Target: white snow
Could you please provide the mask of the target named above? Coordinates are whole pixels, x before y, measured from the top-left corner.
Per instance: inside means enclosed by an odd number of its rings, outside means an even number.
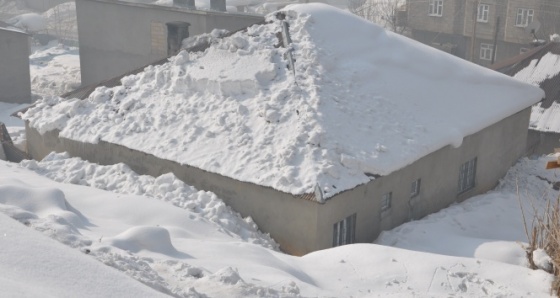
[[[558,76],[560,73],[560,56],[551,52],[548,52],[539,59],[533,59],[528,66],[516,73],[513,77],[521,81],[538,86],[546,80]],[[530,122],[530,129],[546,132],[560,132],[560,107],[559,103],[554,100],[552,105],[546,108],[542,108],[542,103],[538,103],[532,107]]]
[[[27,32],[35,32],[45,30],[47,27],[47,22],[44,16],[36,13],[26,13],[14,17],[7,20],[6,22],[11,25],[15,27],[19,28]]]
[[[44,46],[38,47],[34,47],[34,51],[30,56],[30,72],[32,92],[37,96],[61,95],[74,90],[79,87],[81,82],[80,71],[79,50],[75,47],[69,47],[59,43],[55,40]]]
[[[169,174],[157,178],[138,175],[123,165],[101,166],[62,154],[52,154],[41,162],[28,161],[18,165],[0,161],[0,279],[1,297],[154,297],[171,295],[178,297],[310,297],[551,297],[550,284],[553,277],[543,271],[526,269],[523,249],[526,240],[519,209],[518,196],[527,213],[533,205],[541,209],[560,194],[550,187],[558,178],[559,170],[544,170],[544,164],[556,155],[535,160],[523,159],[511,169],[495,191],[468,200],[420,220],[411,222],[384,233],[375,244],[357,244],[319,251],[302,257],[291,257],[271,249],[276,245],[249,220],[241,218],[212,193],[195,190]],[[0,121],[8,124],[8,128],[22,132],[23,121],[8,116],[25,105],[0,103]],[[58,83],[69,78],[71,60],[60,60],[61,71],[44,77]],[[251,109],[231,104],[238,100],[245,104],[247,99],[236,95],[224,102],[236,112],[248,114]],[[550,267],[550,259],[541,249],[535,252],[535,261],[540,268]],[[375,142],[375,152],[392,152],[385,142]],[[203,118],[209,115],[193,104],[191,108]],[[36,94],[51,90],[49,86],[37,85]],[[102,101],[108,90],[101,90],[94,99]],[[341,168],[331,167],[326,170],[335,177]],[[214,103],[207,107],[223,112],[221,105]],[[297,134],[278,134],[273,138],[289,138]],[[242,39],[220,46],[243,45]],[[200,106],[203,102],[192,96],[187,98]],[[262,115],[273,120],[276,116],[273,111]],[[196,54],[175,59],[192,59],[196,62]],[[206,127],[201,127],[196,138],[207,132]],[[79,108],[83,106],[70,102],[67,108]],[[356,161],[345,155],[344,162],[351,164]],[[316,84],[317,92],[330,86]],[[131,101],[122,106],[133,107],[138,103]],[[292,157],[299,159],[303,156],[298,150]],[[285,100],[296,100],[286,91]],[[225,86],[235,92],[236,84]],[[298,85],[306,81],[299,75]],[[197,116],[191,113],[176,118]],[[209,99],[217,95],[208,91]],[[181,141],[175,129],[175,140]],[[200,86],[198,81],[187,86]],[[62,54],[54,50],[52,57]],[[163,95],[159,102],[167,104]],[[47,97],[46,102],[59,100]],[[253,32],[270,33],[264,29]]]
[[[164,297],[166,296],[143,285],[91,258],[85,257],[83,253],[65,246],[42,235],[13,220],[4,214],[0,214],[0,245],[2,249],[0,256],[0,270],[2,274],[0,285],[3,297]],[[28,194],[30,199],[34,195],[48,195],[48,193]],[[2,193],[0,200],[6,198],[6,194]],[[40,198],[36,197],[34,201],[39,202]],[[1,167],[6,170],[4,163]],[[4,183],[1,187],[6,187]]]
[[[459,146],[464,137],[531,105],[544,97],[541,90],[389,32],[351,14],[323,4],[293,5],[285,10],[290,26],[296,66],[295,77],[286,69],[285,48],[277,48],[280,22],[269,15],[270,24],[257,25],[218,42],[202,53],[180,53],[164,65],[147,67],[144,72],[123,78],[123,87],[99,88],[85,101],[46,98],[24,115],[39,132],[60,128],[60,136],[86,142],[108,141],[236,179],[270,187],[294,194],[310,193],[318,183],[327,197],[371,180],[366,174],[386,175],[446,145]]]
[[[303,297],[388,297],[440,297],[447,296],[474,297],[518,297],[525,296],[548,297],[552,276],[541,270],[528,270],[522,261],[511,258],[525,240],[514,193],[519,184],[521,200],[528,206],[528,197],[534,196],[533,205],[542,206],[559,194],[543,179],[554,179],[558,173],[544,171],[545,158],[538,160],[524,160],[513,168],[496,191],[444,210],[431,217],[404,225],[388,233],[398,234],[398,240],[408,244],[409,250],[373,244],[355,244],[315,252],[302,257],[292,257],[259,245],[251,244],[198,213],[172,205],[150,194],[151,181],[162,179],[135,175],[123,166],[99,166],[62,155],[52,155],[44,162],[27,162],[20,165],[0,162],[0,239],[4,253],[0,255],[0,268],[7,272],[0,281],[5,296],[34,296],[38,293],[50,293],[54,296],[64,296],[72,291],[81,296],[156,297],[139,283],[131,283],[119,276],[118,272],[98,266],[89,259],[94,258],[161,292],[179,297]],[[501,258],[474,256],[466,251],[481,248]],[[60,246],[28,228],[34,229],[75,249]],[[537,262],[545,267],[549,259],[541,251],[537,251]],[[185,186],[170,184],[164,193],[174,193]],[[146,196],[127,194],[123,190],[145,192]],[[75,184],[64,184],[50,180],[42,175]],[[3,213],[22,223],[22,225],[9,221]],[[427,239],[422,242],[419,234],[423,229]],[[218,219],[227,219],[227,213],[220,213]],[[136,179],[146,183],[125,183]],[[74,178],[81,169],[81,180]],[[488,215],[494,215],[502,220],[492,219]],[[137,189],[144,184],[147,190]],[[546,191],[551,197],[542,197]],[[35,173],[21,166],[34,169]]]
[[[251,221],[240,218],[211,193],[197,191],[169,174],[157,178],[137,175],[124,165],[100,166],[62,154],[52,154],[42,162],[26,161],[19,165],[0,161],[0,237],[2,249],[0,261],[2,295],[10,297],[63,296],[98,297],[156,297],[158,293],[144,287],[142,283],[165,294],[181,297],[331,297],[438,297],[449,296],[472,297],[517,297],[526,296],[549,297],[552,276],[541,270],[532,271],[526,268],[522,250],[525,240],[516,193],[516,188],[527,212],[533,206],[541,207],[558,196],[549,183],[558,181],[558,170],[546,171],[543,166],[550,157],[533,160],[524,159],[512,168],[496,191],[466,201],[421,220],[412,222],[385,233],[378,241],[398,248],[373,244],[356,244],[316,252],[299,258],[285,255],[269,248],[275,246],[267,236],[259,232]],[[550,265],[550,258],[540,250],[535,253],[535,261],[542,269]],[[48,236],[74,249],[55,244]],[[9,122],[6,114],[1,114],[0,121]],[[130,281],[116,270],[140,282]],[[20,222],[11,221],[6,215]]]

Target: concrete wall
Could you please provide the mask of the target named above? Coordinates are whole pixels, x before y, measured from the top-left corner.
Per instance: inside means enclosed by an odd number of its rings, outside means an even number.
[[[41,135],[34,129],[26,125],[28,152],[34,159],[41,159],[52,151],[61,152],[66,151],[72,156],[77,156],[95,163],[106,165],[123,162],[138,173],[157,177],[164,173],[173,172],[180,180],[199,189],[213,191],[230,206],[244,216],[251,216],[262,231],[270,233],[279,244],[282,250],[290,254],[301,255],[317,249],[315,237],[316,233],[317,211],[322,206],[315,202],[301,199],[294,196],[250,183],[241,183],[240,181],[167,160],[160,159],[155,156],[103,141],[98,144],[89,144],[58,137],[58,131],[52,131]]]
[[[555,152],[555,148],[560,148],[560,134],[556,133],[548,132],[535,131],[530,129],[528,134],[527,145],[528,150],[528,154],[533,155],[544,155],[551,154]]]
[[[4,29],[0,28],[0,101],[11,103],[31,103],[30,77],[29,58],[29,37],[27,34]]]
[[[447,146],[420,159],[407,167],[331,198],[319,211],[317,241],[317,248],[323,248],[332,246],[333,225],[353,213],[357,213],[356,242],[373,242],[381,231],[390,229],[412,219],[417,219],[438,211],[453,203],[462,201],[470,197],[490,190],[496,186],[499,179],[503,177],[507,171],[526,151],[527,129],[531,110],[528,108],[464,139],[462,145],[458,148]],[[476,157],[477,161],[475,187],[461,194],[457,193],[460,165]],[[381,213],[381,196],[392,191],[392,208]],[[412,182],[421,178],[421,186],[419,195],[411,199],[410,192]]]
[[[274,239],[279,242],[283,251],[297,255],[332,246],[333,224],[357,212],[356,242],[372,242],[381,231],[390,229],[412,219],[417,219],[442,209],[450,204],[487,191],[496,186],[497,182],[525,151],[530,109],[526,109],[466,138],[459,148],[445,147],[424,157],[410,165],[387,176],[378,178],[369,183],[339,194],[321,204],[250,183],[246,183],[195,168],[159,158],[118,145],[102,142],[98,144],[86,144],[58,137],[58,132],[49,132],[43,135],[26,125],[28,151],[34,159],[40,159],[52,151],[65,151],[93,162],[103,164],[125,163],[138,173],[156,176],[172,171],[177,177],[199,189],[213,191],[235,210],[246,216],[250,215],[264,232],[269,232]],[[477,161],[475,187],[458,195],[457,190],[460,165],[476,157]],[[381,213],[381,195],[392,191],[392,208]],[[410,200],[410,187],[412,182],[421,178],[420,195]]]
[[[82,85],[86,86],[107,80],[161,59],[167,57],[167,32],[166,23],[178,21],[190,23],[189,32],[190,36],[207,33],[217,28],[233,31],[240,29],[263,20],[263,17],[253,15],[191,10],[185,8],[169,7],[118,1],[92,0],[76,0],[76,9],[78,25]]]

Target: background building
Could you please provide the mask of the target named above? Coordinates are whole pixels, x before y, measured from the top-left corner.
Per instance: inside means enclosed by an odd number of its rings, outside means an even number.
[[[5,23],[0,22],[0,64],[1,68],[0,75],[0,101],[10,103],[31,103],[31,98],[30,76],[29,59],[29,35],[26,33]]]
[[[407,18],[412,38],[421,42],[484,66],[524,52],[531,48],[541,40],[558,31],[560,24],[560,5],[557,1],[545,0],[524,1],[520,0],[442,0],[412,1],[408,0],[407,5]]]
[[[186,1],[180,5],[166,6],[118,1],[96,0],[76,0],[80,54],[81,78],[82,85],[86,86],[110,79],[145,65],[162,59],[176,52],[178,46],[184,38],[191,36],[210,32],[214,29],[223,29],[234,31],[264,20],[262,16],[252,14],[225,12],[225,0],[215,5],[224,11],[212,10],[197,10],[189,7],[194,1]]]

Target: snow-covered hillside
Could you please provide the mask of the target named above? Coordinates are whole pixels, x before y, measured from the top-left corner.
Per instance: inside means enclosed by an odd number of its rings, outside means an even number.
[[[523,202],[534,195],[537,206],[546,203],[540,195],[545,191],[551,196],[557,195],[546,182],[535,176],[554,178],[556,173],[544,171],[544,160],[524,160],[513,168],[497,191],[449,208],[423,220],[413,222],[389,232],[401,243],[406,243],[408,250],[373,244],[356,244],[315,252],[302,257],[291,257],[261,245],[268,242],[265,237],[260,244],[240,236],[246,234],[247,226],[242,224],[236,229],[230,213],[222,211],[211,214],[202,210],[221,209],[219,200],[214,202],[202,199],[200,194],[192,193],[191,204],[180,206],[184,185],[173,183],[169,175],[157,179],[136,176],[123,166],[103,167],[59,155],[53,155],[43,162],[26,162],[21,165],[0,162],[0,212],[19,221],[21,226],[1,225],[0,241],[10,254],[0,254],[0,267],[16,266],[13,259],[18,246],[30,241],[39,245],[58,247],[59,252],[49,250],[49,255],[58,256],[51,262],[71,263],[85,270],[91,266],[88,259],[96,259],[161,292],[180,297],[306,297],[314,296],[359,297],[409,297],[418,296],[427,297],[455,295],[473,297],[495,297],[548,296],[551,275],[540,270],[533,271],[526,268],[521,258],[514,258],[514,253],[522,254],[521,246],[524,237],[519,218],[519,210],[511,207],[517,205],[516,179],[527,192],[520,195]],[[50,273],[49,265],[38,265],[45,261],[41,254],[28,253],[25,264],[37,263],[35,275],[4,275],[1,284],[10,286],[8,294],[18,294],[19,284],[25,284],[28,294],[46,286],[51,293],[64,293],[70,286],[80,288],[81,284],[68,275],[70,269],[63,266]],[[98,288],[101,296],[115,286],[104,279],[91,278],[87,288]],[[489,220],[488,213],[507,220],[507,224],[482,225]],[[55,246],[44,234],[73,248],[76,253],[65,253],[69,248]],[[120,297],[135,297],[138,286]],[[157,193],[180,194],[170,200]],[[38,282],[43,278],[55,279],[53,283]],[[413,230],[428,237],[424,242]],[[480,249],[487,249],[484,255],[474,254]],[[21,229],[35,229],[42,234]],[[57,270],[64,271],[59,280]],[[22,240],[9,241],[10,237]],[[46,177],[65,182],[56,182]]]
[[[276,250],[274,242],[256,228],[250,219],[242,219],[212,193],[195,190],[169,174],[159,177],[139,176],[123,165],[101,166],[61,154],[53,154],[43,161],[28,161],[18,164],[0,162],[0,296],[17,297],[270,297],[549,297],[552,276],[541,270],[527,270],[523,248],[525,237],[518,201],[529,211],[533,206],[541,208],[560,194],[550,184],[559,180],[559,170],[544,170],[545,161],[556,157],[543,157],[537,160],[523,159],[509,171],[496,190],[455,205],[423,219],[411,222],[386,232],[373,244],[354,244],[316,252],[300,257],[288,256]],[[59,49],[46,50],[36,61],[45,61],[40,77],[55,84],[36,84],[35,94],[50,94],[51,86],[63,86],[73,74],[73,61],[63,57],[73,50]],[[23,122],[8,115],[24,106],[0,103],[0,121],[6,123],[11,133],[22,133]]]

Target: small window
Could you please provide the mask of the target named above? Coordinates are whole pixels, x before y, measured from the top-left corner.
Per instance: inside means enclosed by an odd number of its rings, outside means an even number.
[[[343,220],[334,224],[333,231],[333,247],[339,246],[341,245],[350,244],[355,242],[355,230],[357,213],[354,213]]]
[[[522,49],[521,47],[519,53],[522,54],[523,54],[529,51],[529,49],[527,48],[522,47]]]
[[[432,16],[442,16],[443,10],[442,11],[443,5],[443,0],[429,0],[429,15]]]
[[[458,189],[458,193],[462,193],[475,187],[475,183],[476,169],[477,158],[468,161],[460,166],[459,176]]]
[[[420,185],[421,181],[422,180],[418,179],[411,184],[411,188],[410,197],[413,198],[419,195],[420,189]]]
[[[489,16],[489,10],[490,6],[487,4],[480,4],[478,5],[477,16],[477,21],[480,22],[488,22]]]
[[[391,208],[392,192],[390,192],[383,195],[381,201],[381,211],[385,211]]]
[[[529,25],[529,24],[533,22],[534,12],[534,10],[532,9],[519,8],[517,13],[515,26],[520,27],[525,27]]]
[[[493,44],[481,43],[480,50],[480,59],[483,60],[492,60],[493,50]]]

